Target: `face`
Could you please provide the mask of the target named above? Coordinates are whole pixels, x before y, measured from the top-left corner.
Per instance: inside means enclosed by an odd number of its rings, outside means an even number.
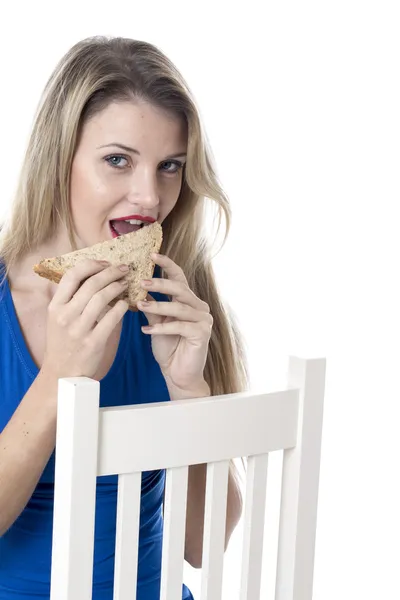
[[[175,206],[180,192],[182,181],[182,170],[186,160],[187,142],[187,130],[184,122],[177,117],[166,113],[145,102],[122,102],[112,104],[89,120],[84,126],[72,165],[70,195],[71,210],[76,233],[78,247],[83,248],[137,229],[145,219],[162,223]],[[140,223],[128,223],[132,220]]]

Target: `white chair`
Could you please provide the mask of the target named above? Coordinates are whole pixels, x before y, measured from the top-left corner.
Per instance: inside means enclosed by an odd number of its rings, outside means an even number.
[[[114,600],[135,600],[140,506],[141,472],[163,468],[167,469],[164,515],[161,600],[177,600],[181,598],[183,569],[188,465],[207,463],[207,478],[201,600],[216,600],[221,598],[229,459],[240,457],[248,458],[245,508],[243,517],[244,532],[240,600],[259,600],[260,590],[268,459],[269,451],[284,450],[278,557],[276,580],[276,600],[312,600],[312,589],[326,359],[303,359],[290,356],[287,389],[260,394],[243,393],[200,399],[99,409],[99,382],[85,378],[64,379],[59,382],[51,600],[91,600],[92,587],[96,475],[119,474]]]

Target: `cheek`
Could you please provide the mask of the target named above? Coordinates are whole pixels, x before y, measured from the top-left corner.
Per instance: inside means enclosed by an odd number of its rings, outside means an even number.
[[[169,182],[169,185],[167,185],[163,195],[162,210],[163,215],[165,215],[164,218],[172,211],[176,204],[178,200],[180,193],[182,185],[182,178],[173,182]]]
[[[103,208],[107,210],[112,195],[107,182],[99,170],[92,166],[86,165],[76,165],[71,172],[70,199],[72,213],[81,214],[85,212],[89,209],[93,216],[93,210],[98,210]]]

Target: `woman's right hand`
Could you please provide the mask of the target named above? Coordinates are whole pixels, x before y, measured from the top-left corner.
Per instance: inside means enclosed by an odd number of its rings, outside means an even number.
[[[57,290],[48,308],[46,349],[41,371],[56,378],[85,376],[92,378],[97,371],[104,354],[109,337],[128,309],[128,303],[120,299],[112,308],[107,310],[109,303],[124,291],[127,285],[124,277],[128,271],[115,266],[106,266],[109,264],[91,260],[86,260],[72,268],[62,277]]]

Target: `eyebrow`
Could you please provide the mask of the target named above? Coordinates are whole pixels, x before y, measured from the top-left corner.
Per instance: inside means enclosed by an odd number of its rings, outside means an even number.
[[[126,152],[130,152],[139,156],[140,156],[140,152],[136,149],[119,143],[111,143],[106,145],[100,146],[97,149],[105,148],[110,147],[116,147],[121,149]],[[167,160],[171,158],[176,158],[181,157],[186,158],[188,153],[184,152],[177,152],[179,153],[172,154],[166,157],[165,160]]]

